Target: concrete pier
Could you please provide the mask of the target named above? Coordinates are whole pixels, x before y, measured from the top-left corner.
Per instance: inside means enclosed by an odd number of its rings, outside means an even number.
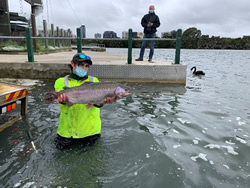
[[[127,55],[121,55],[104,52],[82,51],[91,57],[93,64],[89,71],[89,75],[95,76],[102,80],[110,80],[132,82],[156,82],[186,84],[186,65],[177,64],[173,64],[156,60],[153,60],[154,63],[149,63],[146,58],[144,61],[134,61],[138,57],[133,57],[132,64],[127,64]],[[27,62],[28,60],[27,55],[0,54],[0,78],[16,78],[39,79],[56,79],[70,73],[69,64],[73,55],[78,52],[74,50],[72,51],[62,52],[43,55],[34,55],[35,62]]]

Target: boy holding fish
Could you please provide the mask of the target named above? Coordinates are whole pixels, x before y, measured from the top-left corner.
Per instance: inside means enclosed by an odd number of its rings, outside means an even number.
[[[74,55],[70,65],[71,71],[70,75],[57,79],[54,86],[57,94],[48,93],[45,97],[45,102],[50,103],[54,99],[56,99],[56,103],[59,103],[61,112],[59,120],[59,125],[57,131],[56,146],[59,148],[64,148],[70,146],[76,142],[85,143],[93,143],[100,137],[101,129],[100,108],[106,103],[111,103],[122,97],[131,95],[117,84],[110,82],[99,82],[98,78],[94,77],[88,75],[88,71],[92,63],[91,58],[83,53],[79,53]]]

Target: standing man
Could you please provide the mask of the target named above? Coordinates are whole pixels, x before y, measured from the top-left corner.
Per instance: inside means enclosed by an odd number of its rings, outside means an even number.
[[[145,15],[144,16],[141,21],[141,24],[144,29],[144,39],[147,38],[155,38],[155,34],[157,30],[155,29],[158,28],[160,26],[160,22],[159,18],[155,13],[155,9],[154,5],[151,5],[149,8],[149,13]],[[147,44],[147,40],[143,40],[140,52],[140,57],[135,61],[143,61],[144,52]],[[151,40],[150,43],[150,50],[148,62],[152,62],[152,58],[154,53],[154,45],[155,41],[153,40]]]

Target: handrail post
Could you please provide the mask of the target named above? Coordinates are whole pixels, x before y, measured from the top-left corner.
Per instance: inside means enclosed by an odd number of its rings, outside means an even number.
[[[175,64],[180,64],[180,52],[181,46],[182,34],[182,30],[180,29],[177,30],[176,45],[176,49],[175,60]]]
[[[132,29],[129,29],[128,32],[128,64],[132,64]]]
[[[25,28],[26,32],[26,42],[27,48],[28,58],[28,62],[34,62],[34,58],[33,49],[31,35],[31,28],[27,27]]]
[[[81,35],[80,28],[77,28],[77,51],[78,53],[82,53],[82,44]]]

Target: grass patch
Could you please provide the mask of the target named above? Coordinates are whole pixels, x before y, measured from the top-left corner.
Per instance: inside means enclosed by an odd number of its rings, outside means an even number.
[[[16,41],[10,40],[9,40],[5,42],[0,45],[0,50],[3,51],[24,51],[28,50],[25,48],[27,47],[23,45],[19,45]]]

